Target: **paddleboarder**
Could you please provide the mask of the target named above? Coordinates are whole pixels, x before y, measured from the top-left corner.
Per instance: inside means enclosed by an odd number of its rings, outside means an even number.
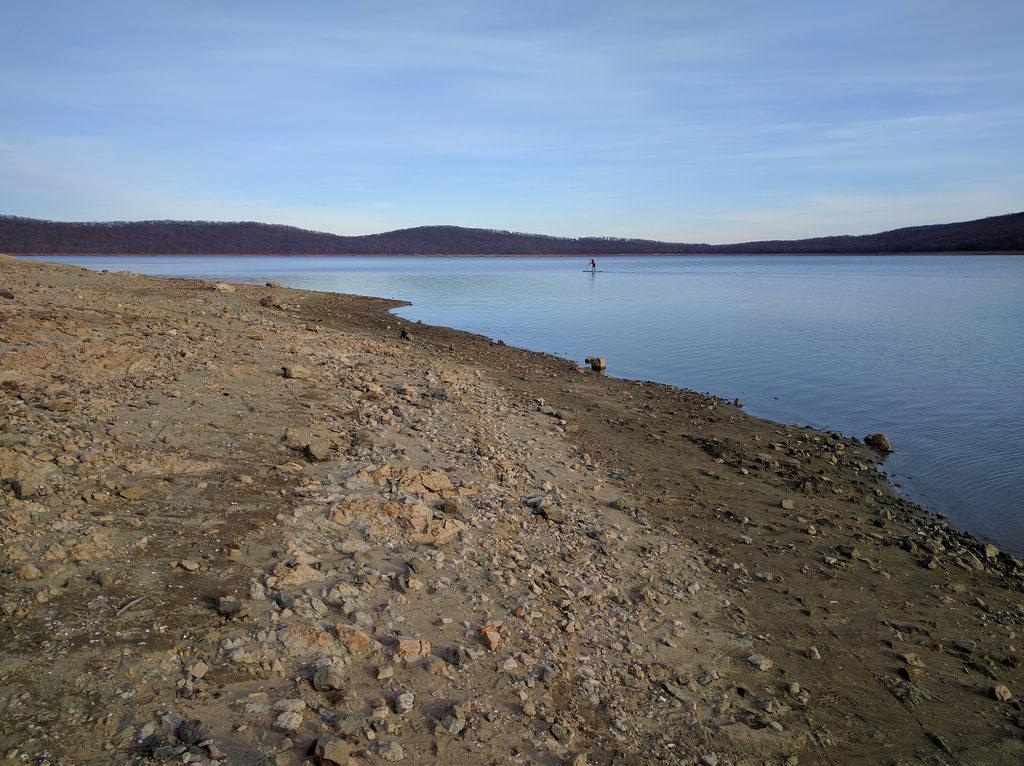
[[[596,272],[596,262],[594,259],[590,259],[590,268],[592,272],[592,273]]]

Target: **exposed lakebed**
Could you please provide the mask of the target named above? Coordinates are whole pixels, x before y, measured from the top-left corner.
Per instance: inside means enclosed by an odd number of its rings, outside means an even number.
[[[599,259],[600,274],[584,273],[585,258],[490,257],[47,257],[96,269],[253,282],[272,280],[291,287],[382,296],[411,302],[397,312],[405,317],[480,333],[512,344],[578,359],[598,353],[608,359],[608,374],[658,381],[743,400],[752,413],[784,422],[801,423],[860,436],[873,431],[887,431],[896,447],[885,468],[906,494],[929,509],[947,515],[955,525],[1018,553],[1024,551],[1024,392],[1024,258],[1013,256],[943,256],[742,256],[620,257]]]

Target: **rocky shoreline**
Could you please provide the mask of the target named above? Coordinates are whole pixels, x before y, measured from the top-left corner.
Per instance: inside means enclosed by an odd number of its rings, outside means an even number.
[[[1024,623],[1022,562],[968,537],[898,496],[878,469],[879,454],[852,438],[759,420],[724,400],[660,385],[608,378],[553,357],[511,348],[474,335],[411,323],[388,314],[388,301],[286,289],[103,273],[0,257],[0,754],[9,763],[454,764],[1007,764],[1024,762],[1024,675],[1017,646]]]

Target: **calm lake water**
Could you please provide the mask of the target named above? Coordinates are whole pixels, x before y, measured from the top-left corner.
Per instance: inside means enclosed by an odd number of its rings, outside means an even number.
[[[776,420],[834,430],[861,437],[876,430],[888,432],[896,450],[885,467],[907,495],[967,530],[1021,555],[1024,546],[1024,256],[693,256],[689,257],[601,257],[597,274],[583,273],[587,258],[241,257],[51,257],[91,268],[261,283],[269,279],[293,287],[398,298],[414,304],[396,312],[407,318],[473,331],[516,345],[577,359],[597,354],[607,357],[609,375],[658,381],[743,400],[749,412]]]

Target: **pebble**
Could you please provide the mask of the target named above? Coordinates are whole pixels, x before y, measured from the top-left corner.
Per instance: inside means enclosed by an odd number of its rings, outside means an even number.
[[[405,692],[397,696],[395,704],[395,712],[400,715],[408,712],[413,708],[415,701],[415,695],[410,692]]]
[[[489,650],[494,651],[497,649],[501,642],[500,634],[496,625],[489,622],[478,630],[485,644]]]

